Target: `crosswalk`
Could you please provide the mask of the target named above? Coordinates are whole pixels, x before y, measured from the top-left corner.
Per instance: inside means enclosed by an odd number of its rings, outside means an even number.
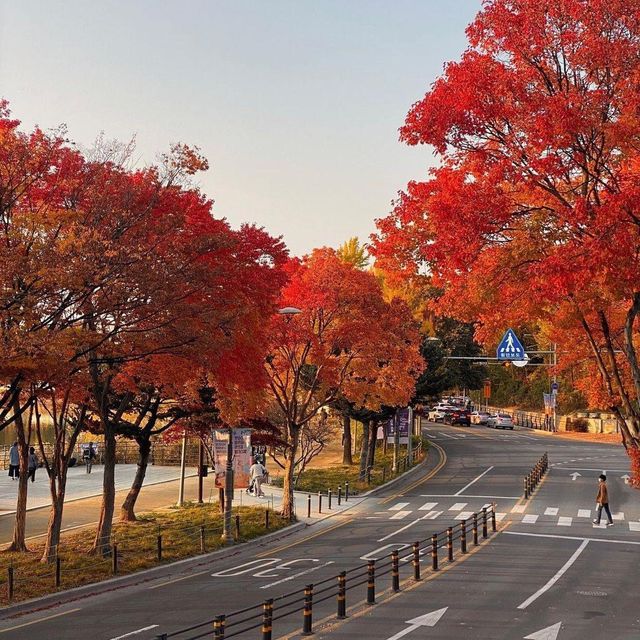
[[[456,432],[444,432],[432,429],[422,429],[428,439],[447,441],[445,440],[476,439],[499,441],[509,440],[528,441],[538,441],[535,437],[518,433],[511,432],[507,433],[494,431],[482,432],[482,434],[476,433],[472,431],[468,433]]]
[[[596,514],[592,509],[580,508],[573,510],[569,513],[560,513],[560,507],[546,507],[542,513],[524,513],[528,505],[516,504],[507,512],[496,512],[496,521],[499,522],[508,517],[514,524],[571,527],[575,525],[587,525],[606,529],[606,519],[604,515],[600,525],[592,525],[592,518]],[[481,513],[483,507],[491,507],[490,502],[472,507],[466,502],[439,502],[429,501],[413,509],[409,502],[399,502],[388,507],[386,514],[389,520],[403,520],[413,515],[420,520],[436,520],[440,518],[458,521],[472,519],[474,513]],[[612,514],[614,524],[618,525],[626,523],[629,531],[640,532],[640,520],[627,519],[624,512],[616,512]]]

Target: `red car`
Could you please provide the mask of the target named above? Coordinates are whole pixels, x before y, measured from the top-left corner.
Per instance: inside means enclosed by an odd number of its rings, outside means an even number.
[[[471,422],[470,415],[470,411],[463,409],[457,409],[446,414],[444,418],[444,422],[448,424],[455,425],[457,424],[465,426],[470,426]]]

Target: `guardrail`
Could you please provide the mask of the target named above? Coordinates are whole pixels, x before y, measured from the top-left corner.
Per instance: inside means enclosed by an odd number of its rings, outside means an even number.
[[[510,415],[514,425],[529,428],[554,432],[553,421],[553,417],[534,412],[518,410],[512,411],[500,408],[490,406],[486,408],[488,411],[504,413]]]
[[[421,560],[424,555],[430,557],[430,563],[424,566],[436,573],[444,562],[451,563],[455,561],[456,549],[461,554],[467,554],[469,545],[478,546],[480,534],[483,540],[489,537],[489,526],[492,533],[497,531],[495,504],[491,504],[469,518],[423,540],[416,541],[408,555],[401,557],[398,550],[394,550],[386,560],[369,560],[365,563],[318,582],[248,607],[224,614],[194,625],[168,633],[162,633],[156,636],[156,640],[168,640],[176,637],[182,640],[199,640],[205,638],[228,639],[260,629],[262,640],[272,640],[274,622],[301,614],[302,635],[313,634],[313,610],[315,606],[335,598],[335,616],[338,620],[346,618],[348,594],[359,587],[366,586],[365,603],[372,606],[376,601],[376,588],[380,587],[379,577],[391,574],[391,591],[397,592],[401,591],[400,568],[402,564],[412,566],[412,581],[420,581],[423,565]]]
[[[544,476],[548,470],[548,455],[546,451],[530,472],[524,479],[524,499],[529,499],[529,498]]]

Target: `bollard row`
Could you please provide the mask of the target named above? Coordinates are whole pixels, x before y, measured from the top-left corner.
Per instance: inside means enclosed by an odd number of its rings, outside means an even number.
[[[401,592],[401,566],[405,564],[412,569],[411,579],[415,582],[422,580],[422,571],[429,568],[423,564],[423,556],[431,556],[431,572],[437,572],[442,562],[454,563],[458,554],[467,554],[469,544],[478,545],[480,535],[484,539],[488,539],[490,527],[492,532],[496,531],[496,507],[492,504],[444,531],[433,535],[429,539],[415,542],[406,556],[400,556],[401,550],[393,550],[388,558],[371,559],[362,565],[297,590],[277,597],[265,600],[260,604],[248,607],[178,631],[156,635],[157,640],[166,640],[179,636],[181,640],[193,640],[210,636],[211,629],[216,640],[246,635],[250,631],[261,630],[262,640],[272,640],[274,621],[301,614],[302,635],[313,635],[314,606],[334,598],[336,605],[335,618],[341,620],[347,618],[347,598],[350,591],[358,587],[366,588],[366,605],[375,605],[377,592],[384,577],[390,575],[390,581],[382,585],[394,593]],[[196,633],[186,639],[185,634],[190,632]]]
[[[524,498],[525,500],[529,499],[532,494],[548,471],[548,455],[547,452],[539,459],[534,467],[524,479]]]

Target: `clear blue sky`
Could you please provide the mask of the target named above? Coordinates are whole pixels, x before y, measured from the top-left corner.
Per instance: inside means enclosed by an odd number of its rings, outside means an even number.
[[[467,45],[463,30],[481,6],[478,0],[90,0],[0,0],[0,95],[10,100],[13,112],[28,128],[36,123],[47,129],[66,122],[71,138],[88,146],[102,129],[107,137],[127,140],[136,133],[139,163],[150,162],[176,140],[198,145],[210,161],[211,169],[199,179],[203,191],[215,200],[215,213],[236,226],[244,220],[257,223],[285,239],[294,254],[303,254],[318,245],[336,246],[354,234],[365,240],[374,227],[373,218],[385,216],[395,195],[411,178],[420,178],[434,161],[428,148],[408,148],[398,142],[397,130],[412,103],[422,97],[447,60],[456,59]]]

